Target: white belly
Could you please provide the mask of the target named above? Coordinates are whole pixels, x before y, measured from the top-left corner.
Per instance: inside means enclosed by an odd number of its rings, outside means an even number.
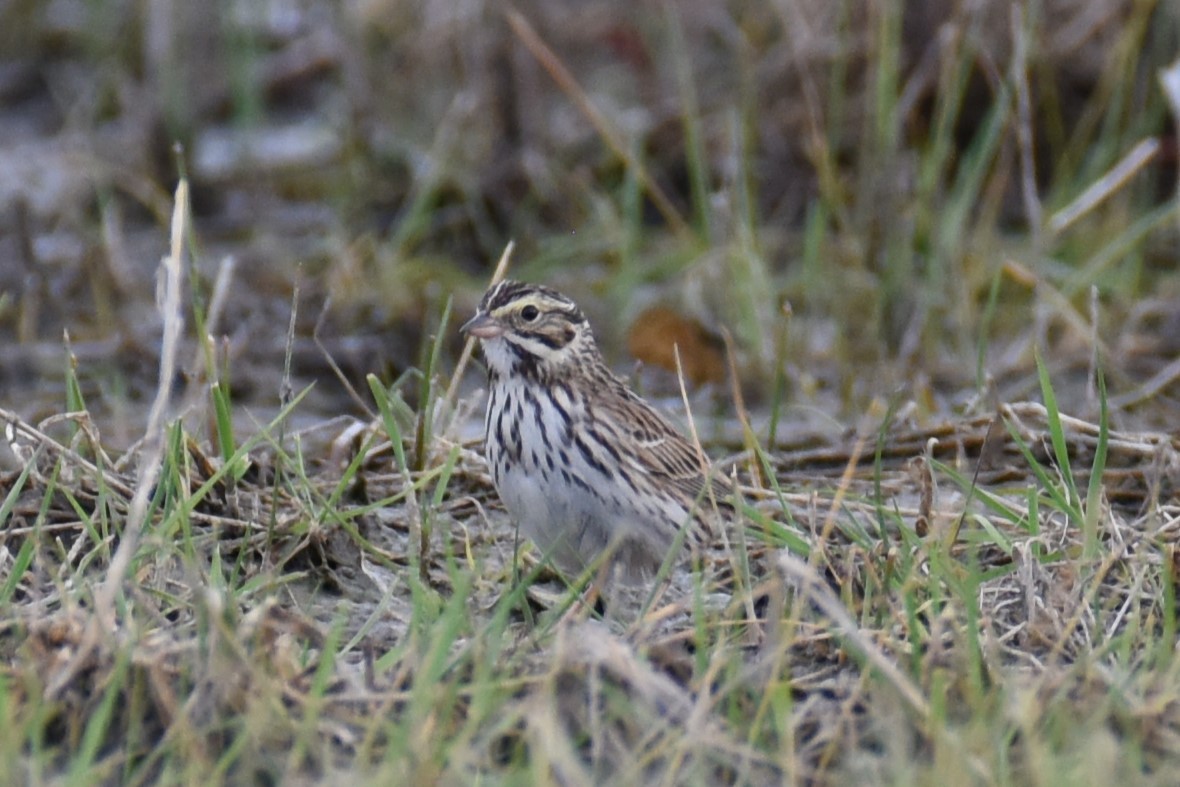
[[[598,469],[587,462],[575,443],[573,432],[582,427],[577,418],[564,415],[575,411],[572,403],[559,398],[557,404],[536,395],[526,396],[517,383],[505,383],[492,393],[487,424],[487,453],[497,491],[508,512],[530,540],[564,570],[575,574],[594,564],[606,548],[613,547],[628,576],[636,579],[655,570],[671,543],[677,522],[668,522],[668,513],[653,502],[640,502],[633,487],[629,487],[616,463],[598,456]],[[507,401],[523,403],[519,406],[504,406]],[[502,414],[494,421],[493,412]]]

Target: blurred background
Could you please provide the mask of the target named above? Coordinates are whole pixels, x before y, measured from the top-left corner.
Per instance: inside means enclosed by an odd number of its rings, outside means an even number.
[[[208,374],[194,332],[204,322],[236,401],[264,420],[277,408],[293,307],[292,384],[317,383],[299,410],[305,420],[364,411],[329,361],[362,393],[365,372],[393,381],[421,364],[431,336],[445,331],[448,365],[462,346],[456,328],[474,308],[507,241],[516,240],[510,275],[559,287],[584,305],[616,369],[669,367],[676,342],[690,382],[728,400],[726,333],[747,405],[806,432],[838,431],[874,402],[901,396],[914,419],[935,419],[1037,394],[1033,348],[1044,351],[1067,410],[1094,408],[1085,383],[1098,362],[1127,425],[1175,427],[1179,413],[1180,296],[1176,126],[1158,78],[1180,53],[1180,10],[1151,0],[1031,0],[1025,3],[855,0],[683,2],[416,0],[0,0],[0,406],[35,420],[66,410],[68,367],[111,443],[131,444],[155,386],[160,337],[155,301],[157,264],[165,252],[172,191],[181,172],[192,181],[190,361],[178,386],[199,385]]]

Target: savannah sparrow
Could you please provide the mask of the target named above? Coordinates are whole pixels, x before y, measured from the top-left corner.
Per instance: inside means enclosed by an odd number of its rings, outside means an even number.
[[[715,511],[705,487],[708,482],[716,500],[724,504],[730,487],[723,477],[708,475],[707,460],[662,416],[606,367],[586,318],[574,301],[547,287],[503,280],[484,295],[476,313],[460,330],[480,340],[489,373],[490,393],[486,413],[486,454],[498,495],[526,535],[564,571],[580,572],[609,550],[609,559],[625,584],[635,584],[653,576],[684,526],[688,544],[701,544],[709,530],[709,512]]]

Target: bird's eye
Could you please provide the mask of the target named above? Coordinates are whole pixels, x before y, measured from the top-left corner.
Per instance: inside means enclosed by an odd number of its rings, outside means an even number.
[[[536,320],[539,315],[539,309],[533,305],[527,305],[520,312],[522,319],[527,322],[532,322]]]

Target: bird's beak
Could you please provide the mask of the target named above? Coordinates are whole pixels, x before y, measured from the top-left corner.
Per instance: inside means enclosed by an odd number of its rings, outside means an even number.
[[[501,336],[505,330],[503,324],[495,318],[487,314],[480,312],[461,327],[460,332],[479,339],[491,339]]]

